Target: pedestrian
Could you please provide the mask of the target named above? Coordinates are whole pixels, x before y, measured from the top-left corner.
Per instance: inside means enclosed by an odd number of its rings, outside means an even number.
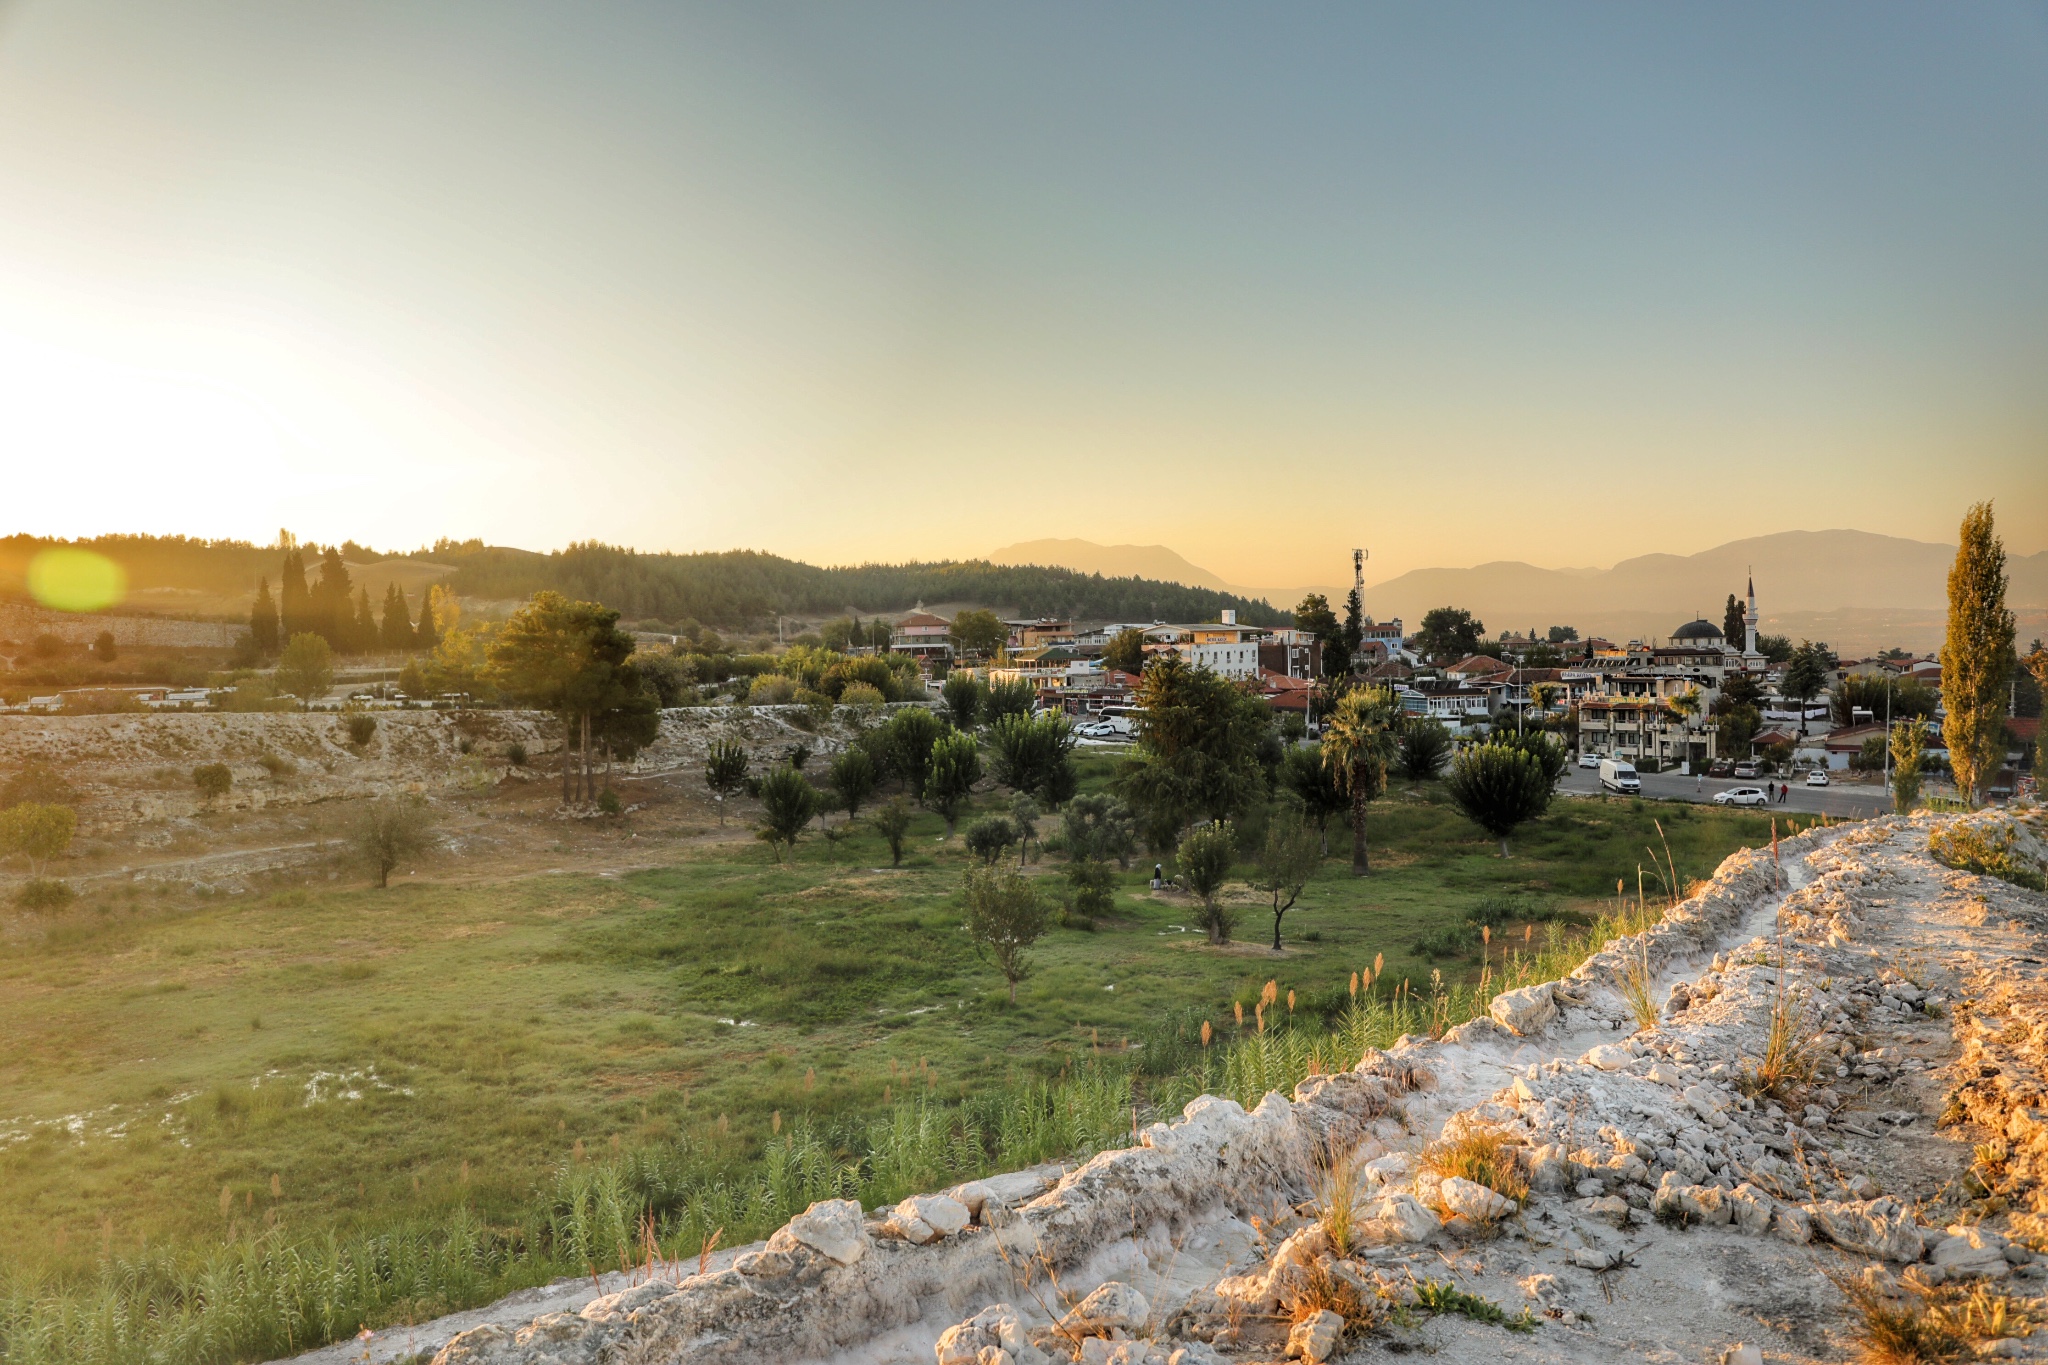
[[[1155,863],[1155,867],[1151,882],[1151,889],[1161,889],[1163,884],[1163,868],[1161,864]]]

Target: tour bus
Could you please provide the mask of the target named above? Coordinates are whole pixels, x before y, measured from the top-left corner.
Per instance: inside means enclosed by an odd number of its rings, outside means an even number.
[[[1626,794],[1639,794],[1641,790],[1640,780],[1632,764],[1624,760],[1610,758],[1601,760],[1598,779],[1604,789]]]

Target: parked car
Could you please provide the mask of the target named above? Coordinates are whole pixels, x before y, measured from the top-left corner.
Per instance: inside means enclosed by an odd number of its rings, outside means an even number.
[[[1714,804],[1744,806],[1764,806],[1770,804],[1770,796],[1761,788],[1750,786],[1732,788],[1718,793],[1713,798]]]
[[[1076,726],[1073,733],[1078,737],[1098,739],[1107,739],[1119,737],[1120,732],[1116,726],[1106,721],[1093,721]]]
[[[1733,775],[1735,770],[1735,765],[1732,759],[1715,759],[1710,766],[1707,775],[1714,778],[1727,778]]]
[[[1588,752],[1580,755],[1577,761],[1578,768],[1586,769],[1598,769],[1602,758],[1597,752]]]
[[[1738,779],[1754,778],[1760,775],[1761,767],[1760,763],[1754,760],[1745,760],[1735,764],[1733,771],[1733,776]]]
[[[1641,784],[1634,766],[1625,760],[1611,759],[1602,759],[1599,764],[1600,783],[1603,788],[1625,794],[1635,795],[1641,792]]]
[[[1827,769],[1817,767],[1809,771],[1804,784],[1809,787],[1826,787],[1831,784]]]

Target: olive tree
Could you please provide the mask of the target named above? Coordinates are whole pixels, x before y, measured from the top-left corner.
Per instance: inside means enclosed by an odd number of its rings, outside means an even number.
[[[1296,903],[1307,882],[1313,875],[1321,860],[1320,840],[1316,831],[1295,812],[1286,810],[1270,824],[1258,858],[1258,887],[1269,896],[1273,917],[1273,951],[1282,950],[1281,932],[1283,917]]]
[[[1228,943],[1236,921],[1235,911],[1223,905],[1218,898],[1235,858],[1236,834],[1229,821],[1218,821],[1195,830],[1182,840],[1177,851],[1177,861],[1182,882],[1201,900],[1201,922],[1210,944],[1217,945]]]
[[[965,878],[966,919],[964,927],[980,952],[994,962],[1007,984],[1009,1002],[1014,1006],[1018,984],[1030,973],[1028,950],[1044,934],[1049,918],[1047,907],[1029,881],[1008,865],[969,866]]]
[[[389,874],[402,862],[417,855],[429,846],[434,819],[432,810],[423,799],[416,797],[385,797],[367,803],[355,814],[349,830],[349,842],[358,859],[374,874],[378,888],[387,888]]]

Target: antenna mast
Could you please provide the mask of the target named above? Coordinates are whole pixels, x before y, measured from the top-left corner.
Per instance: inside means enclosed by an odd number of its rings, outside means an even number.
[[[1362,548],[1355,548],[1353,552],[1354,568],[1354,588],[1362,608],[1363,600],[1363,565],[1369,557],[1369,550]]]

